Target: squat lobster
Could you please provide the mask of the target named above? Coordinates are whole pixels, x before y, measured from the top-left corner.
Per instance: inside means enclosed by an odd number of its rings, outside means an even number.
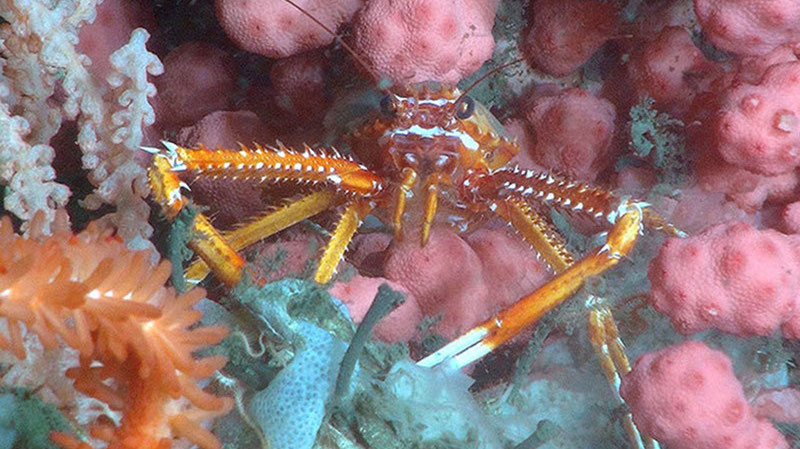
[[[342,214],[321,258],[314,279],[321,284],[330,281],[348,245],[363,219],[372,212],[392,224],[396,238],[406,238],[410,228],[425,246],[432,224],[438,219],[463,232],[475,218],[494,214],[512,225],[527,243],[534,247],[557,274],[554,279],[505,310],[417,363],[429,367],[445,363],[458,368],[467,366],[503,344],[576,292],[588,278],[603,273],[630,252],[644,225],[677,236],[685,235],[654,212],[648,204],[629,198],[621,198],[608,191],[548,173],[508,166],[520,149],[507,137],[487,109],[453,87],[424,85],[400,88],[387,93],[380,104],[381,113],[351,136],[352,148],[372,148],[369,165],[340,154],[335,148],[313,148],[306,146],[300,151],[282,146],[242,146],[237,150],[224,149],[186,148],[164,141],[165,151],[145,148],[155,154],[149,177],[153,194],[169,218],[174,218],[187,199],[179,192],[184,183],[177,177],[182,171],[198,177],[314,185],[316,191],[230,232],[219,233],[201,213],[196,218],[191,246],[202,259],[187,270],[189,279],[201,280],[211,269],[223,283],[232,286],[240,280],[246,263],[236,251],[325,210],[341,207]],[[609,225],[606,242],[576,261],[541,208],[547,207]],[[608,308],[590,312],[590,337],[615,393],[618,376],[630,369]],[[624,426],[636,447],[654,447],[658,443],[638,434],[628,413]]]
[[[341,205],[344,211],[320,260],[314,280],[327,284],[363,218],[372,212],[388,214],[397,238],[402,238],[408,221],[418,220],[420,243],[425,245],[433,222],[444,215],[448,224],[463,231],[477,215],[496,215],[512,224],[558,274],[556,278],[505,311],[421,362],[430,366],[453,356],[460,367],[469,364],[503,343],[575,292],[585,280],[610,268],[630,251],[643,225],[675,235],[684,235],[655,213],[647,204],[628,198],[620,198],[607,191],[544,172],[508,166],[510,160],[520,149],[506,137],[486,109],[468,96],[461,95],[456,88],[423,86],[396,89],[381,100],[381,114],[352,136],[355,147],[370,143],[376,152],[370,167],[329,148],[304,148],[301,152],[284,146],[241,146],[238,150],[185,148],[164,141],[167,152],[146,148],[156,154],[149,176],[154,196],[171,219],[185,202],[178,173],[185,172],[201,177],[311,184],[318,190],[228,233],[219,233],[204,216],[198,215],[192,245],[203,261],[193,264],[186,273],[195,280],[204,277],[210,267],[226,285],[235,285],[240,278],[245,263],[236,251],[313,215]],[[538,210],[542,205],[611,225],[606,242],[577,263],[545,215]]]

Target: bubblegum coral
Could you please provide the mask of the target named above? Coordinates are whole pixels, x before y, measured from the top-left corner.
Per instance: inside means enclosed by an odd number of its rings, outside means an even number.
[[[789,447],[787,441],[768,421],[756,418],[745,399],[742,387],[734,375],[730,359],[722,352],[713,350],[701,342],[690,341],[642,356],[635,363],[631,372],[622,379],[621,394],[631,407],[635,421],[644,432],[675,449],[725,449],[737,447],[746,447],[752,449],[780,449]]]
[[[650,266],[649,275],[652,286],[651,299],[654,307],[671,318],[674,327],[681,333],[690,334],[706,329],[715,328],[741,336],[768,335],[780,327],[787,338],[800,338],[800,305],[797,294],[800,288],[800,236],[787,236],[773,230],[757,230],[744,223],[722,223],[688,239],[670,239],[662,247]]]

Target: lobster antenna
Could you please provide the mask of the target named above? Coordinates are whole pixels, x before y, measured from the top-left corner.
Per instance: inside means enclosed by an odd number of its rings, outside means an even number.
[[[456,104],[460,102],[468,93],[487,78],[492,75],[504,69],[521,62],[525,61],[524,56],[519,58],[511,61],[494,68],[481,76],[465,89],[461,94],[456,100]]]
[[[292,6],[319,26],[334,37],[340,44],[373,78],[378,83],[380,83],[381,77],[353,48],[344,41],[344,39],[327,26],[292,0],[283,0]]]

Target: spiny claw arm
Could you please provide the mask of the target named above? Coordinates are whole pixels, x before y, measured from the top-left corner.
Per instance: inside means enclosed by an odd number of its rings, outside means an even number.
[[[621,213],[616,223],[607,236],[607,242],[586,256],[570,266],[546,284],[489,320],[419,362],[423,366],[435,366],[449,359],[457,367],[464,367],[483,357],[497,347],[511,339],[527,326],[539,319],[578,290],[586,279],[599,274],[616,265],[622,257],[629,253],[639,233],[642,221],[642,209],[635,203],[627,203],[621,209]]]
[[[621,198],[604,189],[582,183],[570,181],[560,176],[534,170],[527,170],[514,167],[495,171],[490,174],[476,172],[470,180],[470,190],[480,194],[486,202],[515,198],[521,199],[531,203],[536,202],[546,205],[566,214],[586,217],[596,221],[602,221],[612,224],[616,223],[622,204],[634,202],[626,198]],[[686,237],[685,233],[657,214],[646,202],[636,202],[643,212],[643,225],[671,236]]]
[[[240,148],[236,150],[222,149],[210,150],[202,146],[192,149],[164,143],[175,152],[177,164],[174,170],[185,170],[199,177],[238,179],[265,182],[291,181],[299,183],[319,184],[334,188],[337,192],[363,196],[372,196],[380,193],[385,187],[384,179],[361,164],[341,155],[334,148],[314,150],[306,145],[302,151],[297,151],[282,145],[275,147],[256,144],[252,149],[240,144]]]
[[[237,251],[280,230],[338,204],[347,197],[366,198],[381,194],[386,186],[383,178],[354,161],[341,155],[334,149],[314,150],[306,146],[301,153],[281,145],[275,148],[256,145],[253,150],[241,145],[238,151],[219,149],[214,152],[203,147],[193,149],[185,148],[169,142],[162,142],[166,150],[142,148],[155,155],[149,176],[154,198],[159,202],[169,218],[174,218],[187,200],[180,193],[180,187],[187,187],[178,177],[179,172],[188,171],[199,177],[223,178],[274,182],[281,181],[316,184],[328,191],[313,193],[290,205],[251,222],[243,227],[222,235],[211,224],[205,216],[198,214],[195,223],[195,237],[188,242],[203,261],[192,265],[187,274],[190,279],[202,279],[210,268],[226,285],[233,286],[239,281],[245,263]],[[329,280],[357,225],[348,236],[347,219],[349,214],[355,214],[359,223],[368,212],[361,214],[364,203],[359,199],[354,201],[345,213],[341,230],[329,245],[317,274],[319,279]]]
[[[650,217],[653,224],[661,224],[663,229],[676,229],[663,220],[659,222],[652,217],[661,218],[641,203],[618,199],[608,192],[554,178],[550,175],[512,169],[502,174],[506,177],[486,177],[478,173],[464,185],[475,199],[491,205],[490,209],[511,223],[527,242],[538,251],[558,274],[556,278],[496,317],[485,322],[421,361],[419,365],[432,366],[447,362],[458,368],[468,365],[516,335],[520,330],[536,321],[553,308],[568,298],[591,276],[601,273],[616,264],[620,258],[630,251],[643,223]],[[534,197],[577,212],[587,213],[593,218],[607,218],[614,226],[607,238],[607,243],[576,263],[573,256],[547,219],[535,212],[526,199],[535,193]],[[618,404],[625,404],[619,393],[619,377],[630,371],[630,366],[610,310],[604,307],[591,310],[589,318],[590,339]],[[632,447],[639,449],[658,449],[658,442],[640,433],[633,422],[631,412],[626,412],[621,419]]]
[[[370,213],[374,206],[370,201],[362,199],[351,201],[347,205],[336,227],[319,263],[318,269],[315,275],[315,281],[321,284],[324,284],[330,281],[343,255],[353,236],[365,217]]]

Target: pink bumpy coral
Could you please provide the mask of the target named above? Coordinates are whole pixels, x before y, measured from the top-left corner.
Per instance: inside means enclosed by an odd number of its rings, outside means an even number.
[[[291,5],[283,0],[266,1],[262,0],[216,0],[216,15],[228,37],[241,49],[274,58],[287,57],[291,55],[330,44],[335,39],[332,35]],[[315,0],[294,0],[298,5],[332,30],[336,30],[341,24],[347,22],[363,4],[363,0],[337,0],[333,1]]]
[[[435,227],[426,246],[421,248],[418,240],[407,239],[390,247],[384,266],[384,276],[405,288],[410,294],[407,300],[416,302],[421,312],[426,316],[443,318],[434,330],[445,337],[452,338],[482,322],[542,284],[549,274],[543,263],[539,261],[534,251],[521,240],[509,235],[503,230],[483,230],[463,239],[451,231],[441,227]],[[405,325],[403,332],[413,331],[418,323],[409,321]],[[395,326],[396,332],[400,333],[400,328]]]
[[[760,449],[779,449],[788,448],[788,444],[782,435],[767,421],[756,418],[747,402],[741,385],[734,374],[730,360],[724,353],[709,348],[701,342],[690,341],[652,353],[645,354],[637,360],[631,372],[623,378],[620,392],[631,408],[635,422],[642,431],[673,449],[728,449],[737,448]]]
[[[800,338],[800,305],[798,301],[800,290],[800,236],[788,236],[773,230],[757,230],[747,224],[734,222],[717,225],[696,236],[684,239],[673,238],[666,241],[649,267],[649,278],[652,285],[651,300],[656,310],[669,316],[677,331],[687,334],[713,328],[741,336],[768,335],[780,327],[787,338]]]
[[[786,206],[782,212],[781,220],[782,220],[783,229],[794,234],[800,234],[800,201],[796,201]]]
[[[236,88],[236,68],[232,56],[222,50],[203,42],[196,41],[183,44],[171,51],[164,60],[165,73],[155,80],[159,98],[157,115],[160,125],[188,125],[199,120],[209,113],[227,108],[231,97]]]
[[[321,118],[326,110],[326,99],[324,87],[324,80],[326,59],[321,50],[303,53],[279,60],[270,69],[270,80],[277,93],[276,98],[278,107],[286,113],[304,122],[310,121]]]
[[[598,175],[612,163],[614,150],[612,143],[616,110],[611,102],[580,89],[572,88],[553,95],[543,96],[535,99],[522,111],[525,115],[525,130],[530,138],[521,140],[532,142],[531,146],[525,148],[534,162],[544,168],[556,170],[583,181],[594,181]]]
[[[696,93],[702,79],[708,79],[710,74],[715,72],[713,64],[705,58],[700,50],[694,45],[688,32],[682,27],[666,27],[658,34],[655,39],[642,45],[634,52],[628,65],[628,71],[638,95],[648,95],[654,99],[658,108],[667,108],[672,112],[685,109]]]
[[[555,76],[564,76],[574,71],[589,59],[616,32],[617,26],[616,9],[612,2],[601,3],[593,0],[538,0],[533,5],[533,20],[525,35],[522,45],[522,49],[532,66],[548,74]]]
[[[354,23],[355,38],[354,43],[357,52],[362,55],[376,72],[396,82],[407,83],[430,81],[457,83],[460,79],[476,70],[491,56],[495,43],[491,32],[498,4],[498,0],[371,0],[358,15]]]
[[[780,45],[800,42],[800,3],[795,0],[694,0],[695,13],[706,37],[715,45],[721,49],[743,55],[759,55],[768,53]]]
[[[773,175],[789,172],[800,165],[800,107],[794,99],[800,98],[800,61],[774,65],[768,69],[758,85],[736,83],[721,95],[718,114],[714,129],[717,150],[727,162],[762,174]]]

